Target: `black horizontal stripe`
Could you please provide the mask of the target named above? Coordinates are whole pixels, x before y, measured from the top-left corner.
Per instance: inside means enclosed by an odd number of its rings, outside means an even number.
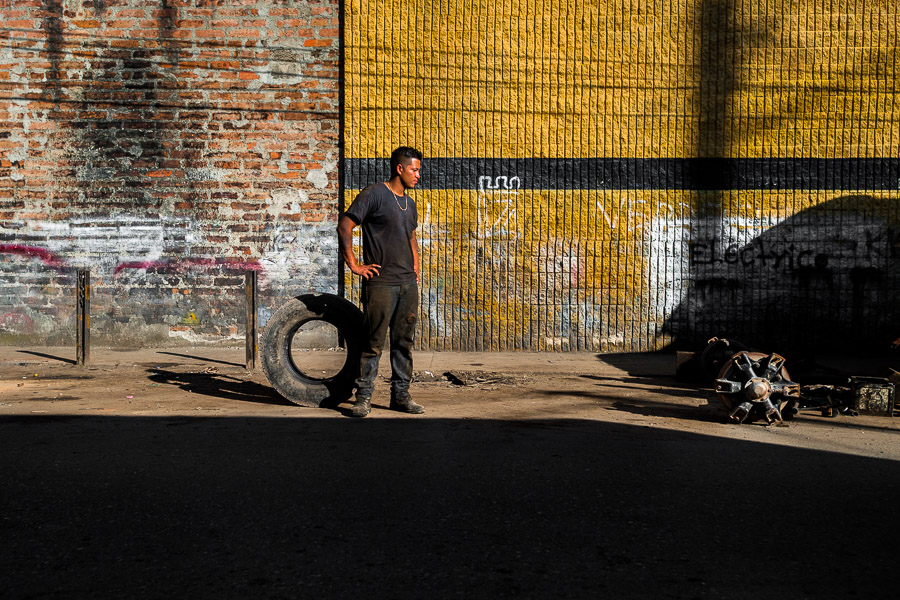
[[[475,190],[484,188],[573,190],[638,189],[719,190],[900,190],[900,158],[569,158],[546,159],[536,158],[513,159],[505,158],[425,158],[419,189],[452,189]],[[385,180],[389,173],[389,159],[345,159],[344,168],[344,186],[348,189],[361,189],[367,185]]]

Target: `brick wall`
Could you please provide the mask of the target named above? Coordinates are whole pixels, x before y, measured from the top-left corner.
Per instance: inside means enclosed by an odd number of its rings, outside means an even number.
[[[60,0],[2,0],[0,38],[0,344],[69,343],[74,339],[74,271],[79,266],[93,269],[93,339],[100,344],[137,345],[226,341],[243,338],[243,271],[259,272],[261,322],[286,296],[313,290],[337,291],[337,254],[334,233],[338,198],[339,74],[340,30],[337,0],[304,1]]]

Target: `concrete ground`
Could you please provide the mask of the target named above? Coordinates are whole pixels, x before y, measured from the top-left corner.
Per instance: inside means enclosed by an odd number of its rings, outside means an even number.
[[[420,417],[387,411],[387,382],[379,381],[373,414],[363,420],[347,418],[345,410],[295,407],[275,394],[261,372],[243,368],[243,349],[190,348],[125,351],[94,349],[90,368],[75,367],[72,348],[0,348],[0,524],[0,587],[9,598],[134,597],[403,597],[593,597],[804,598],[880,596],[894,588],[900,490],[900,419],[870,415],[829,419],[812,412],[780,426],[726,424],[724,409],[706,384],[676,380],[672,354],[625,355],[494,353],[416,353],[413,395],[428,411]],[[343,358],[337,353],[313,352],[297,359],[327,371]],[[842,357],[831,364],[860,372],[882,367],[871,359]]]

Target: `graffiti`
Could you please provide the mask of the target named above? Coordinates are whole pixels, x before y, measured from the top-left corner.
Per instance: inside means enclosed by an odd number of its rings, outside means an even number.
[[[688,261],[690,266],[717,265],[737,265],[748,268],[761,268],[791,270],[813,268],[838,268],[850,262],[854,264],[883,264],[895,251],[895,231],[877,225],[858,225],[854,227],[819,231],[819,239],[793,235],[786,232],[755,237],[748,242],[736,242],[720,237],[713,237],[709,239],[691,240],[688,245]]]
[[[0,254],[7,254],[37,258],[42,261],[45,265],[59,269],[65,266],[65,261],[60,257],[44,248],[17,244],[0,244]]]
[[[879,220],[843,214],[837,226],[829,217],[796,219],[730,217],[695,219],[659,219],[646,224],[650,236],[645,238],[650,290],[656,290],[652,305],[657,319],[665,319],[680,305],[682,311],[708,311],[709,304],[700,300],[718,292],[728,295],[732,302],[753,304],[756,300],[749,296],[745,300],[735,296],[740,290],[764,289],[773,297],[790,297],[794,292],[794,279],[821,272],[823,281],[842,290],[853,288],[848,281],[852,273],[864,268],[886,273],[900,253],[900,234]],[[774,288],[770,282],[776,279],[786,280]]]
[[[200,320],[194,312],[190,312],[180,320],[180,325],[194,327],[200,325]]]
[[[487,176],[479,176],[479,192],[476,209],[477,238],[497,237],[513,239],[518,238],[518,217],[515,205],[515,197],[522,186],[521,179],[517,176],[510,177],[504,176],[498,176],[494,178]]]
[[[225,258],[184,258],[179,259],[140,261],[128,261],[117,264],[113,270],[113,275],[117,275],[124,270],[155,270],[168,273],[180,273],[200,269],[222,269],[228,271],[263,271],[262,265],[256,260],[244,261]],[[14,244],[0,244],[0,254],[7,254],[38,258],[45,264],[56,269],[61,270],[69,266],[64,259],[44,248]]]
[[[877,344],[882,331],[887,331],[896,318],[895,291],[900,275],[897,260],[900,255],[900,231],[879,215],[835,208],[864,205],[855,197],[839,198],[788,217],[714,217],[650,222],[648,273],[654,317],[664,321],[664,332],[684,341],[706,340],[712,335],[725,335],[754,342],[812,348],[868,340]]]
[[[32,318],[26,314],[11,312],[0,314],[0,331],[5,332],[30,333],[34,332],[34,324]]]
[[[479,190],[482,194],[488,191],[498,191],[501,193],[515,193],[522,187],[521,180],[518,176],[506,177],[508,176],[497,176],[495,179],[490,176],[480,176],[478,180],[479,182]]]
[[[617,203],[608,210],[602,201],[597,200],[596,204],[610,230],[615,230],[619,227],[620,216],[624,214],[626,223],[630,223],[639,217],[643,218],[648,213],[650,219],[658,219],[689,214],[691,209],[689,203],[676,201],[669,202],[665,201],[649,201],[622,196]],[[650,207],[649,212],[645,208],[648,204]]]
[[[15,239],[23,230],[27,232],[30,240],[38,241],[41,253],[34,256],[51,258],[56,257],[58,267],[89,266],[101,272],[111,272],[122,262],[159,260],[165,254],[187,254],[196,237],[192,231],[190,222],[184,219],[151,219],[129,216],[119,216],[100,219],[75,219],[66,222],[42,221],[8,222],[0,225],[0,238]]]
[[[726,244],[715,238],[711,240],[694,242],[689,243],[689,261],[691,265],[739,264],[747,268],[759,264],[777,269],[782,268],[792,269],[796,268],[813,267],[824,268],[828,266],[829,259],[834,258],[835,254],[819,252],[809,248],[803,249],[792,243],[778,243],[769,245],[760,238],[755,239],[749,244],[743,246],[737,243]],[[846,241],[851,248],[856,242]],[[844,254],[838,249],[838,255]]]
[[[115,267],[113,274],[117,275],[124,270],[154,270],[167,273],[181,273],[201,269],[220,269],[228,271],[261,271],[262,267],[257,260],[243,261],[230,259],[185,258],[179,259],[125,262],[121,263]]]
[[[275,223],[271,231],[268,243],[263,244],[259,252],[258,266],[261,276],[260,285],[283,288],[316,289],[320,291],[337,292],[335,287],[324,288],[323,281],[330,281],[337,269],[337,238],[331,223],[298,226],[296,222],[289,221],[284,223]]]

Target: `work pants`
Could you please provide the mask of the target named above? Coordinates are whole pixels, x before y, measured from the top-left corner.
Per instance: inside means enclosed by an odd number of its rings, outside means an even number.
[[[364,322],[367,336],[364,341],[361,356],[359,377],[356,381],[358,397],[371,397],[387,332],[390,329],[390,358],[392,370],[391,385],[392,395],[408,393],[413,368],[412,359],[412,349],[415,333],[418,308],[418,287],[416,283],[391,286],[373,286],[363,285]]]

